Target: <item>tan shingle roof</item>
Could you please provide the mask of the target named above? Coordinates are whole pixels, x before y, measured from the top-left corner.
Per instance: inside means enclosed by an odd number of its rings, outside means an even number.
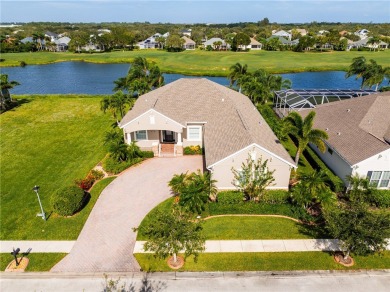
[[[293,161],[258,111],[246,96],[223,86],[203,78],[183,78],[162,87],[139,97],[132,110],[127,113],[120,123],[121,127],[151,108],[184,125],[188,122],[205,122],[204,140],[206,152],[206,166],[209,166],[234,153],[254,143],[259,145],[295,166]]]
[[[191,44],[195,45],[196,44],[195,41],[194,41],[191,39],[185,36],[180,37],[183,39],[184,39],[185,42],[184,45]]]
[[[313,109],[316,113],[314,123],[314,127],[324,130],[328,129],[327,132],[329,136],[327,143],[333,148],[351,165],[355,164],[390,148],[389,144],[385,142],[385,137],[390,137],[390,92],[381,93],[364,96],[342,101],[325,104]],[[310,110],[300,112],[302,116],[306,116]]]

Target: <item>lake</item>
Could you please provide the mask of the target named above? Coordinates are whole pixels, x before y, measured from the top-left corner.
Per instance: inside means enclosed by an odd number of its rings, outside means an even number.
[[[62,62],[58,63],[45,65],[28,65],[25,67],[6,67],[0,68],[1,72],[9,75],[9,80],[13,80],[18,81],[21,85],[15,87],[12,91],[13,94],[111,94],[114,86],[113,81],[126,75],[129,68],[129,64],[98,64],[82,62]],[[284,78],[292,80],[292,88],[297,89],[359,89],[361,81],[354,78],[345,79],[345,72],[341,71],[327,71],[323,72],[311,72],[280,74]],[[166,84],[181,78],[194,78],[194,76],[187,76],[179,74],[164,74]],[[214,77],[203,76],[203,77],[222,85],[230,84],[226,77]]]

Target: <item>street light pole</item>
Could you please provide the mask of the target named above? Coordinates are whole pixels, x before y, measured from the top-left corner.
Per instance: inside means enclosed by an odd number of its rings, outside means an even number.
[[[43,209],[39,195],[39,193],[38,192],[40,187],[36,185],[35,185],[33,189],[33,191],[35,191],[36,192],[39,204],[40,205],[41,213],[39,213],[36,215],[42,217],[42,219],[46,221],[46,218],[45,213]]]

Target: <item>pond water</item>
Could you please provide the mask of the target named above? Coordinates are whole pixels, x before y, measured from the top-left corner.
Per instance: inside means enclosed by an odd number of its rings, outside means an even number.
[[[13,80],[18,81],[21,85],[15,87],[11,92],[15,94],[111,94],[114,86],[113,81],[126,75],[129,68],[129,64],[98,64],[82,62],[62,62],[58,63],[45,65],[29,65],[25,67],[6,67],[0,68],[1,72],[9,75],[9,80]],[[285,78],[292,80],[292,88],[297,89],[359,89],[361,81],[354,78],[345,79],[345,72],[341,71],[327,71],[323,72],[311,72],[280,74]],[[164,74],[166,84],[181,78],[194,78],[194,76],[187,76],[179,74]],[[226,77],[216,77],[202,76],[222,85],[230,84]]]

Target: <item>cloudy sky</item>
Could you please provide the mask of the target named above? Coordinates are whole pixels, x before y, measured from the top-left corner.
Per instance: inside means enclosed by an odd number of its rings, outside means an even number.
[[[42,1],[30,0],[1,0],[1,22],[30,22],[37,21],[64,22],[143,22],[147,21],[153,23],[161,22],[182,23],[222,23],[245,22],[255,22],[267,17],[271,22],[286,23],[295,23],[316,21],[341,22],[375,22],[386,23],[390,22],[390,1],[350,0],[305,1],[279,0],[270,0],[266,1],[260,0],[208,0],[178,0],[174,1],[164,0],[127,0],[116,1],[102,0],[67,0],[63,1],[51,0]]]

